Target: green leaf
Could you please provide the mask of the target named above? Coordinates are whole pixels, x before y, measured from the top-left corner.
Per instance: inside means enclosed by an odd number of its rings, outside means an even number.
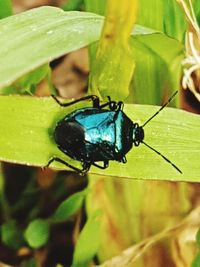
[[[133,147],[127,156],[127,164],[123,164],[115,161],[110,161],[109,168],[103,170],[93,167],[91,169],[91,173],[129,178],[183,181],[199,181],[200,167],[198,153],[200,150],[200,116],[180,110],[170,108],[166,108],[144,128],[145,132],[145,142],[159,151],[168,158],[182,170],[183,174],[179,174],[174,168],[154,152],[146,147],[142,144],[138,147]],[[0,96],[0,125],[4,126],[0,128],[0,160],[10,162],[45,167],[52,156],[57,156],[77,167],[81,167],[80,162],[71,159],[58,149],[53,137],[53,133],[57,122],[67,114],[78,108],[87,106],[91,106],[91,103],[81,103],[64,108],[60,107],[52,98],[40,98],[25,96]],[[158,107],[145,105],[134,105],[126,104],[123,111],[135,122],[137,122],[141,125],[153,114],[158,110]],[[66,169],[64,165],[55,162],[51,164],[51,168]]]
[[[36,85],[43,79],[47,76],[49,70],[49,66],[50,65],[46,64],[42,66],[33,71],[32,72],[25,75],[17,81],[15,86],[16,86],[23,89],[25,91],[29,91],[31,86],[34,85]]]
[[[191,267],[199,267],[200,265],[200,253],[199,251],[191,265]]]
[[[167,35],[174,38],[179,40],[179,41],[183,42],[186,29],[187,21],[185,16],[179,5],[177,1],[165,0],[167,1],[163,1],[164,7],[164,11],[163,20],[164,30]],[[198,5],[199,7],[199,3],[198,1]]]
[[[0,48],[0,63],[1,67],[0,72],[0,87],[4,87],[9,85],[23,75],[67,53],[78,49],[98,40],[100,33],[103,20],[101,16],[85,12],[65,12],[59,8],[49,7],[40,7],[4,19],[0,21]]]
[[[147,27],[150,27],[160,31],[164,30],[163,29],[163,24],[164,6],[164,1],[160,0],[154,0],[153,2],[144,0],[140,0],[139,2],[139,6],[140,10],[144,11],[142,12],[138,12],[137,23],[143,25]]]
[[[16,222],[15,221],[11,221],[7,223],[4,223],[1,227],[1,239],[4,244],[11,248],[17,249],[21,246],[22,242],[23,244],[22,233],[16,224]]]
[[[170,38],[163,34],[158,32],[154,32],[154,34],[135,35],[135,38],[131,38],[131,44],[132,52],[135,58],[136,64],[136,68],[135,73],[133,78],[134,96],[134,101],[138,103],[155,103],[159,104],[162,97],[161,92],[163,92],[164,87],[167,83],[171,91],[176,90],[179,86],[181,75],[181,62],[183,58],[183,45],[179,42],[175,40]],[[133,90],[131,92],[133,95]],[[147,77],[144,79],[143,77]]]
[[[106,4],[107,0],[84,0],[85,6],[86,11],[91,12],[102,15],[104,15],[105,11]]]
[[[131,94],[128,99],[129,102],[148,104],[160,104],[163,96],[167,94],[166,89],[170,90],[169,94],[180,87],[180,82],[182,73],[181,64],[184,54],[184,47],[181,41],[184,41],[183,36],[185,32],[185,20],[180,8],[175,1],[168,0],[164,1],[160,0],[150,1],[140,0],[140,9],[144,12],[139,12],[137,23],[150,28],[154,29],[154,34],[150,34],[136,37],[131,39],[131,45],[136,65],[133,81],[130,87],[130,92]],[[169,36],[178,39],[179,41],[168,37]]]
[[[24,235],[29,245],[33,248],[38,248],[46,244],[49,238],[49,224],[46,220],[40,219],[36,219],[30,223],[25,231]]]
[[[0,21],[0,26],[1,30],[0,35],[0,66],[0,88],[8,86],[24,75],[45,64],[58,57],[92,43],[99,39],[104,18],[95,14],[84,12],[77,12],[73,11],[69,12],[65,12],[60,9],[52,7],[40,7],[7,18]],[[154,51],[158,50],[160,37],[156,35],[157,31],[136,25],[134,29],[133,34],[137,36],[145,36],[155,34],[158,38],[155,37],[155,41],[144,39],[144,43],[148,48],[148,44],[152,46],[156,44]],[[175,42],[172,47],[169,42],[170,38],[164,36],[165,52],[167,57],[168,53],[172,56],[175,48],[179,49],[181,46],[176,46]],[[171,62],[171,56],[168,61]],[[170,45],[171,49],[167,49]],[[161,53],[162,49],[158,52]]]
[[[67,2],[62,5],[62,9],[65,11],[79,10],[80,7],[84,0],[68,0]]]
[[[199,247],[200,245],[200,228],[197,232],[196,236],[196,240]]]
[[[12,15],[12,4],[11,0],[1,0],[0,3],[0,19],[7,17],[11,15]]]
[[[74,194],[62,202],[61,203],[58,207],[55,212],[51,217],[51,221],[52,219],[54,224],[55,223],[62,222],[66,220],[78,211],[81,207],[84,199],[86,195],[86,191],[85,190]]]
[[[100,238],[100,227],[101,223],[99,215],[99,211],[94,213],[93,214],[87,221],[83,229],[80,234],[78,241],[76,245],[75,250],[73,257],[73,262],[72,267],[85,267],[89,266],[89,263],[97,252],[99,246]]]
[[[13,84],[9,86],[2,89],[1,90],[1,94],[9,94],[24,93],[26,92],[31,94],[35,92],[31,89],[35,86],[48,75],[50,69],[48,64],[46,64],[42,66],[31,72],[27,74],[26,74],[20,78]]]

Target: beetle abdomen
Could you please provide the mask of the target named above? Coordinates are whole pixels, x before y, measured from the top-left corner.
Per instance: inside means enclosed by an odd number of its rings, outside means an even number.
[[[85,144],[85,136],[83,127],[76,122],[74,121],[70,121],[66,122],[62,120],[56,127],[55,132],[55,140],[58,145],[59,149],[60,149],[65,153],[66,153],[71,157],[76,159],[77,157],[81,152],[82,148],[84,148]]]

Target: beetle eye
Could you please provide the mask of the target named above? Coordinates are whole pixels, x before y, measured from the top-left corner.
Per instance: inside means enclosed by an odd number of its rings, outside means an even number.
[[[133,130],[133,142],[135,146],[138,146],[139,145],[142,140],[143,142],[144,136],[144,131],[142,127],[137,124],[134,124],[133,127],[134,127]]]

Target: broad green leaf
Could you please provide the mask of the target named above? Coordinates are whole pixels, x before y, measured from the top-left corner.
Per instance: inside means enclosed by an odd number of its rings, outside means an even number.
[[[137,23],[143,25],[147,27],[150,27],[160,31],[164,30],[163,29],[163,24],[164,6],[164,1],[160,0],[147,1],[145,0],[142,0],[138,1],[139,6],[139,10],[137,19]]]
[[[46,244],[49,238],[49,224],[46,220],[40,219],[36,219],[29,224],[25,231],[24,236],[28,243],[32,248],[38,248]]]
[[[165,1],[159,0],[149,1],[141,0],[139,1],[140,7],[140,13],[139,11],[138,16],[137,23],[138,23],[147,27],[153,28],[162,32],[168,35],[169,36],[179,40],[179,41],[183,41],[185,29],[186,29],[186,21],[182,12],[179,6],[176,1],[167,0]]]
[[[136,69],[134,75],[132,84],[130,87],[130,96],[128,101],[139,103],[159,104],[163,98],[163,93],[167,94],[166,90],[173,91],[180,87],[181,71],[181,63],[184,54],[183,50],[183,46],[179,41],[184,41],[183,40],[183,35],[185,31],[185,21],[180,9],[176,1],[164,1],[160,0],[150,1],[140,0],[137,24],[138,23],[152,29],[157,30],[157,33],[140,38],[139,36],[131,40],[133,52],[136,64]],[[168,36],[173,37],[179,40],[177,41],[169,38]]]
[[[95,14],[83,12],[65,12],[59,8],[49,7],[41,7],[24,12],[4,19],[0,21],[0,73],[0,87],[7,86],[9,85],[23,75],[46,63],[67,53],[78,49],[98,40],[100,34],[103,18]]]
[[[0,19],[7,17],[11,15],[12,15],[12,4],[11,0],[1,0],[0,3]]]
[[[82,191],[77,193],[76,193],[71,196],[62,202],[61,203],[58,207],[55,212],[51,217],[51,219],[53,222],[54,223],[66,221],[66,220],[77,212],[81,207],[83,203],[83,201],[86,195],[86,191]]]
[[[177,2],[178,1],[165,0],[167,1],[163,1],[164,7],[164,14],[163,18],[164,24],[163,22],[164,28],[164,32],[171,37],[172,37],[182,42],[184,41],[184,36],[186,28],[187,22],[183,13],[180,7]]]
[[[156,34],[135,35],[135,38],[131,38],[131,44],[132,52],[135,58],[137,68],[136,66],[135,74],[133,78],[133,86],[134,90],[131,90],[131,94],[134,95],[134,101],[138,103],[155,103],[159,104],[162,97],[162,93],[167,84],[171,91],[175,90],[179,88],[181,73],[181,62],[183,58],[183,45],[179,42],[173,39],[167,37],[163,34],[159,32],[153,32]]]
[[[101,212],[97,211],[90,216],[81,232],[75,248],[75,251],[73,257],[73,262],[72,267],[88,267],[90,262],[97,252],[99,246],[100,238],[100,228],[101,222],[100,217],[100,213]]]
[[[104,18],[95,14],[84,12],[77,12],[73,11],[69,12],[65,12],[60,9],[52,7],[41,7],[0,20],[0,88],[8,86],[24,75],[45,64],[58,57],[92,43],[99,39]],[[160,37],[155,30],[135,25],[134,30],[132,34],[137,36],[155,35],[155,40],[152,45],[157,44],[154,50],[158,50]],[[172,48],[169,42],[171,39],[164,35],[163,36],[166,48],[171,47],[170,51],[165,49],[167,59],[170,52],[170,57],[168,62],[171,62],[171,57],[175,52],[181,48],[178,42],[173,44]],[[144,40],[146,46],[148,47],[147,42],[151,45],[151,40]],[[163,54],[163,50],[161,48],[158,52]]]
[[[145,132],[145,142],[159,151],[168,158],[182,170],[183,174],[178,173],[174,168],[154,152],[142,144],[138,147],[133,147],[127,156],[127,164],[111,161],[108,169],[103,170],[93,167],[91,169],[91,173],[129,178],[146,179],[151,179],[185,181],[194,181],[198,182],[200,178],[199,152],[200,148],[200,116],[180,110],[170,108],[166,108],[144,128]],[[40,98],[24,96],[0,96],[0,126],[0,160],[16,163],[44,167],[52,156],[56,156],[61,158],[78,167],[81,167],[80,163],[63,154],[56,146],[53,136],[54,129],[58,121],[75,109],[87,106],[91,106],[91,103],[81,103],[64,108],[60,107],[52,98]],[[145,105],[130,105],[126,104],[123,111],[135,122],[139,122],[140,126],[153,114],[158,110],[158,107]],[[66,169],[66,167],[58,163],[52,163],[51,168]]]

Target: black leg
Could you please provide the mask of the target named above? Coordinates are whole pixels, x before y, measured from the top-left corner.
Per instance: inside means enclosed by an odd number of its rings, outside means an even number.
[[[101,105],[100,106],[101,109],[107,106],[109,106],[109,109],[112,111],[117,111],[122,110],[123,106],[123,102],[121,101],[118,102],[114,101],[111,100],[110,96],[108,96],[108,102]]]
[[[84,162],[83,165],[82,163],[83,169],[81,170],[81,174],[83,174],[83,175],[87,173],[89,170],[91,166],[91,163]]]
[[[95,95],[91,95],[83,97],[79,99],[77,99],[73,101],[67,103],[63,103],[58,100],[56,96],[52,95],[53,98],[60,106],[65,107],[72,105],[79,102],[87,100],[91,100],[93,103],[93,107],[95,108],[99,108],[100,106],[99,101],[99,97]]]
[[[121,159],[122,163],[127,163],[127,160],[125,156],[123,156],[122,161]]]
[[[96,167],[100,168],[101,169],[105,169],[109,166],[109,162],[107,161],[102,162],[105,164],[103,166],[99,165],[94,162],[91,164],[94,165]]]
[[[68,167],[81,174],[85,174],[89,169],[90,168],[90,164],[83,164],[83,169],[78,169],[80,168],[75,167],[72,165],[63,160],[58,157],[55,157],[51,158],[45,167],[49,167],[51,163],[55,161],[58,162],[59,162]]]

